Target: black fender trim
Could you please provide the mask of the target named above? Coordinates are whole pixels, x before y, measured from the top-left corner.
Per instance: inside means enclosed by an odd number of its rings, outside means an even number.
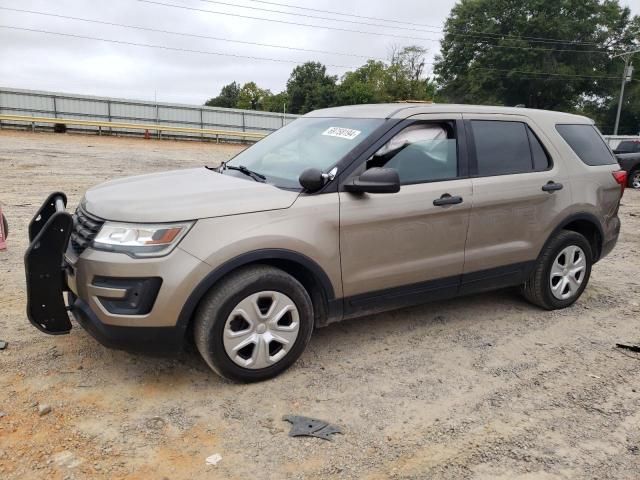
[[[337,315],[335,304],[335,292],[327,274],[314,260],[302,254],[287,249],[262,249],[240,255],[222,264],[207,275],[192,292],[183,306],[176,325],[179,330],[184,334],[189,326],[190,321],[197,306],[206,293],[223,277],[242,266],[263,261],[283,260],[296,263],[312,273],[323,289],[323,297],[326,301],[329,314]]]
[[[602,249],[605,242],[606,241],[604,231],[600,221],[595,215],[585,212],[570,215],[564,219],[561,223],[556,226],[547,239],[538,255],[538,257],[554,236],[572,222],[581,220],[586,221],[594,225],[597,229],[601,240],[598,252],[593,252],[595,256],[594,263],[598,261],[601,257]]]

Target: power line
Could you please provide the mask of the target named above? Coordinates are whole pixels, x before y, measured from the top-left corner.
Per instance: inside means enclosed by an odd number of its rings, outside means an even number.
[[[27,28],[4,25],[0,25],[0,28],[38,33],[68,37],[86,39],[124,45],[151,48],[182,52],[203,54],[217,56],[221,56],[254,60],[267,61],[298,65],[305,63],[296,61],[263,57],[250,56],[209,51],[191,49],[152,44],[141,43],[82,35]],[[350,66],[330,64],[326,64],[326,66],[349,69],[354,68]]]
[[[317,12],[351,17],[379,21],[403,24],[417,26],[432,28],[440,28],[440,27],[432,25],[408,22],[390,19],[386,19],[378,17],[373,17],[328,10],[325,10],[282,3],[260,0],[246,0],[248,1],[285,7]]]
[[[259,0],[246,0],[254,2],[322,13],[326,13],[350,17],[409,25],[421,27],[434,28],[438,30],[436,31],[409,29],[429,33],[444,33],[445,29],[439,26],[402,21],[377,17],[372,17],[354,14],[350,14],[336,11],[319,9],[269,1]],[[447,33],[458,36],[491,36],[495,38],[510,38],[542,43],[554,43],[576,45],[600,45],[596,42],[584,42],[576,40],[556,39],[552,38],[497,34],[492,32],[469,31],[464,33],[458,33],[449,30]],[[345,22],[346,20],[318,17],[267,9],[254,8],[253,9],[268,11],[291,15],[306,16],[314,18]],[[209,0],[199,0],[204,2],[221,4],[244,8],[252,8],[241,5],[225,3],[219,1]],[[372,24],[375,26],[408,29],[404,27],[397,27],[389,25],[378,25]],[[366,23],[360,23],[364,25],[373,25]]]
[[[531,47],[527,47],[511,45],[498,45],[491,43],[486,43],[486,46],[492,48],[508,49],[512,49],[530,51],[548,52],[567,53],[588,53],[609,55],[614,52],[605,51],[601,50],[581,50],[560,48],[560,49],[545,48]],[[487,42],[492,39],[481,38],[477,40],[477,42],[464,41],[460,41],[457,43],[465,44],[481,42]]]
[[[500,39],[504,39],[523,40],[534,43],[553,44],[563,44],[579,46],[584,45],[588,46],[591,45],[599,46],[601,43],[593,42],[585,42],[576,40],[553,39],[542,37],[537,37],[513,35],[489,32],[481,32],[470,30],[466,33],[457,33],[454,31],[443,29],[443,33],[454,36],[477,37],[489,36],[489,38]]]
[[[299,26],[332,30],[346,32],[389,37],[415,40],[432,41],[440,41],[437,39],[432,39],[421,37],[416,37],[393,34],[382,34],[375,32],[362,31],[332,26],[327,26],[303,23],[288,21],[284,20],[250,16],[241,14],[217,11],[183,5],[179,5],[150,0],[134,0],[143,3],[187,10],[235,17],[263,21]]]
[[[217,11],[182,5],[171,4],[153,0],[135,0],[143,3],[187,10],[249,19],[276,23],[315,28],[332,30],[378,36],[437,42],[441,42],[439,39],[392,34],[388,33],[382,33],[350,29],[338,27],[312,24],[295,22],[285,20],[251,16],[235,13]],[[512,46],[506,45],[490,45],[491,47],[505,49],[527,50],[532,51],[555,52],[591,53],[604,54],[609,53],[598,50],[575,50],[563,49],[559,50],[553,49],[545,49],[533,47]],[[475,37],[472,35],[465,35],[471,37]]]
[[[304,62],[291,61],[290,60],[251,56],[192,49],[153,44],[142,43],[96,37],[84,35],[67,33],[5,25],[0,25],[0,28],[37,33],[98,41],[123,45],[151,48],[173,51],[239,58],[299,65]],[[472,67],[471,69],[494,71],[538,76],[545,75],[557,78],[564,78],[577,77],[597,79],[617,79],[617,77],[611,76],[596,76],[572,74],[563,74],[551,72],[531,72],[515,70],[484,67]],[[350,69],[354,67],[344,65],[326,64],[328,66],[339,68]],[[433,64],[433,62],[424,62],[428,64]]]
[[[359,25],[378,27],[399,29],[427,33],[441,33],[441,30],[427,30],[410,27],[394,26],[374,23],[351,20],[347,20],[325,17],[312,15],[265,8],[248,6],[214,0],[199,0],[202,2],[221,5],[260,11],[289,15],[293,16],[313,19],[334,21]],[[432,27],[436,29],[440,27]]]
[[[350,53],[336,52],[278,45],[255,42],[235,40],[218,37],[165,30],[133,25],[124,24],[93,19],[63,15],[54,13],[20,9],[0,6],[0,10],[4,10],[37,15],[91,23],[125,28],[158,33],[220,41],[244,44],[256,46],[276,48],[313,53],[347,56],[384,61],[384,59]]]
[[[498,71],[527,75],[543,75],[561,78],[572,78],[576,77],[580,78],[597,79],[612,79],[619,80],[618,76],[612,76],[572,74],[565,74],[550,72],[539,72],[525,71],[509,69],[504,69],[485,67],[472,67],[468,70],[481,70]]]

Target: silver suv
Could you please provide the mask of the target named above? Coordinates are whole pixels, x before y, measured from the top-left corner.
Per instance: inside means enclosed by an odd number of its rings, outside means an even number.
[[[66,211],[66,195],[54,192],[37,213],[29,228],[31,244],[25,258],[28,293],[28,317],[33,325],[47,334],[68,333],[72,327],[67,311],[102,344],[121,349],[175,351],[192,340],[207,363],[222,376],[241,381],[263,380],[282,372],[301,355],[315,328],[349,318],[432,300],[519,285],[526,299],[547,310],[567,307],[578,299],[587,285],[593,264],[612,251],[620,230],[618,207],[627,178],[589,118],[547,111],[473,106],[388,104],[344,107],[311,112],[247,149],[219,167],[182,170],[110,181],[88,190],[73,216]]]

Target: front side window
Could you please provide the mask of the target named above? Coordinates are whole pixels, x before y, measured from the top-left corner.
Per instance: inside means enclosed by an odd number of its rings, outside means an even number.
[[[322,118],[302,117],[278,130],[242,152],[228,162],[228,166],[244,167],[264,177],[267,182],[282,188],[301,188],[298,179],[303,170],[312,167],[327,171],[363,141],[378,127],[384,123],[384,119]],[[250,178],[234,169],[226,169],[223,173],[246,178]]]
[[[402,184],[412,184],[456,178],[458,173],[457,148],[452,126],[446,123],[425,123],[410,126],[404,129],[390,140],[371,157],[367,163],[367,168],[376,167],[393,168],[397,170]]]
[[[562,137],[576,154],[586,165],[593,166],[613,164],[618,163],[600,134],[593,125],[587,124],[579,124],[577,125],[556,125],[556,129]]]

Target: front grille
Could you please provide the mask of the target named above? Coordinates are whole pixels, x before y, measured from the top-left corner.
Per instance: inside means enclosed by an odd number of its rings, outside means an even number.
[[[74,218],[74,230],[71,235],[71,245],[75,253],[79,255],[89,246],[104,223],[104,220],[89,214],[80,206],[76,211]]]

